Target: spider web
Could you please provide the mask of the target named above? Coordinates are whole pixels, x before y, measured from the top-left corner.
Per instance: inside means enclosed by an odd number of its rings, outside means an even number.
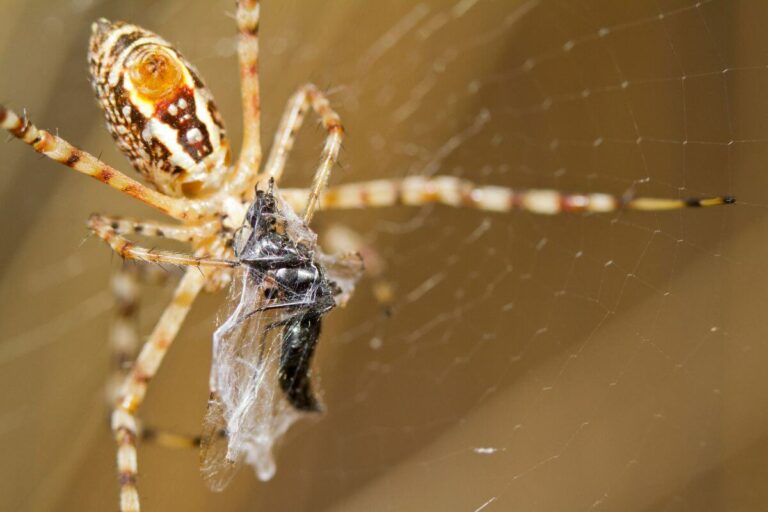
[[[361,283],[349,305],[328,315],[315,362],[327,414],[320,421],[300,423],[288,432],[277,457],[277,475],[265,485],[244,471],[222,495],[208,493],[197,473],[197,455],[144,445],[140,450],[141,487],[147,510],[752,510],[764,507],[768,430],[766,359],[764,240],[759,239],[766,181],[768,46],[764,35],[768,9],[760,3],[725,0],[583,1],[436,0],[427,2],[345,3],[266,2],[262,15],[264,138],[270,140],[286,98],[301,82],[312,81],[328,92],[348,131],[345,152],[331,183],[420,174],[450,174],[485,184],[667,197],[734,194],[738,206],[673,212],[543,217],[520,213],[506,215],[433,207],[322,213],[314,224],[321,243],[334,226],[350,227],[384,264],[381,277],[395,290],[390,315],[373,298],[374,279]],[[0,179],[3,209],[1,382],[5,390],[0,425],[4,462],[0,467],[0,508],[18,510],[100,510],[114,506],[113,455],[101,390],[110,363],[106,340],[110,306],[106,285],[112,264],[103,245],[83,239],[83,221],[92,210],[145,217],[152,214],[94,183],[61,171],[17,143],[3,146]],[[60,127],[62,135],[126,169],[104,131],[85,80],[84,54],[90,21],[100,16],[128,19],[175,41],[208,80],[237,141],[238,104],[230,1],[206,5],[80,1],[1,3],[0,45],[3,100],[27,108],[40,126]],[[149,423],[196,434],[205,405],[211,335],[223,295],[202,297],[155,382],[142,413]],[[300,135],[283,186],[305,186],[322,145],[322,131],[310,122]],[[150,288],[144,298],[143,327],[148,332],[170,290]]]

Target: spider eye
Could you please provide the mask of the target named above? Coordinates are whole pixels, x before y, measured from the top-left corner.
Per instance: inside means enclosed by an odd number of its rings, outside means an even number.
[[[174,91],[183,78],[183,71],[182,64],[165,50],[160,48],[155,48],[138,54],[129,68],[129,76],[131,81],[140,93],[150,99],[158,99],[168,95]]]

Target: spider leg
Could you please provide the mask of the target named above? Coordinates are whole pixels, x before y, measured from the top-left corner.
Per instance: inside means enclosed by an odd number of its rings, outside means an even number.
[[[582,194],[571,194],[544,189],[515,190],[507,187],[477,185],[469,181],[449,176],[409,177],[401,179],[380,180],[342,185],[325,190],[319,197],[316,207],[322,210],[341,209],[354,209],[400,205],[415,206],[436,203],[454,207],[461,207],[498,212],[521,210],[533,213],[550,215],[566,212],[610,212],[623,209],[647,211],[672,210],[693,207],[706,207],[735,203],[732,196],[719,196],[708,198],[673,199],[640,197],[624,198],[602,193]],[[296,209],[311,200],[314,190],[300,189],[281,189],[280,196]]]
[[[167,273],[162,271],[159,267],[150,265],[126,265],[116,271],[111,278],[111,287],[115,302],[115,314],[112,321],[109,339],[112,352],[114,369],[113,374],[107,385],[107,393],[108,403],[112,404],[116,400],[120,384],[126,377],[136,357],[139,345],[138,315],[140,302],[140,285],[145,283],[158,284],[166,279]]]
[[[141,441],[147,443],[153,443],[167,448],[178,449],[196,449],[200,448],[202,441],[202,436],[199,435],[195,436],[177,433],[152,427],[141,427],[139,435]],[[227,438],[226,431],[222,429],[218,431],[219,438]]]
[[[171,302],[165,310],[148,340],[144,345],[133,367],[123,384],[112,415],[112,428],[117,445],[118,480],[120,487],[120,512],[138,512],[140,508],[138,491],[136,487],[137,471],[137,458],[136,445],[138,429],[135,413],[143,401],[149,383],[156,373],[168,349],[175,338],[193,302],[205,283],[206,277],[200,273],[187,271],[177,287]]]
[[[310,107],[318,114],[324,127],[329,133],[341,127],[339,117],[329,106],[328,100],[314,84],[304,84],[291,96],[287,103],[273,141],[272,147],[264,169],[267,176],[274,178],[278,184],[282,177],[288,156],[293,147],[296,135],[302,126],[306,114]]]
[[[319,164],[314,177],[310,193],[301,207],[293,207],[298,211],[304,207],[304,221],[309,223],[316,207],[317,197],[326,184],[331,170],[338,158],[344,132],[339,116],[331,107],[326,96],[313,84],[305,84],[298,89],[289,100],[274,139],[272,148],[265,167],[264,175],[274,179],[278,184],[283,174],[288,155],[293,147],[296,134],[302,125],[306,112],[311,107],[320,118],[323,126],[327,133],[326,140]]]
[[[239,32],[237,45],[240,69],[241,90],[243,114],[243,142],[238,164],[238,177],[243,183],[242,189],[252,188],[261,162],[262,154],[260,136],[260,96],[258,76],[259,50],[259,43],[258,39],[260,8],[258,0],[238,0],[236,16],[237,26]]]
[[[137,354],[139,343],[138,321],[139,291],[138,275],[139,269],[135,266],[123,265],[111,278],[111,287],[115,302],[115,313],[110,330],[109,339],[112,352],[114,369],[106,388],[108,403],[112,404],[117,398],[119,390],[119,385],[125,378]]]
[[[371,290],[374,298],[381,307],[385,317],[391,316],[395,297],[395,286],[386,276],[386,260],[373,245],[367,242],[361,234],[345,226],[339,224],[335,224],[328,227],[322,234],[323,248],[329,251],[332,255],[328,256],[321,254],[320,259],[327,267],[342,273],[354,275],[364,272],[367,277],[371,279]],[[342,306],[349,297],[344,295],[340,298]]]
[[[166,448],[179,449],[192,449],[199,448],[201,443],[201,436],[194,436],[185,434],[181,434],[151,427],[141,427],[139,434],[140,440],[144,443],[152,443]]]
[[[136,219],[128,217],[100,215],[92,215],[92,218],[96,218],[95,223],[109,225],[117,234],[139,234],[145,236],[166,238],[183,242],[190,242],[195,239],[206,238],[215,235],[218,227],[216,223],[212,222],[198,225],[182,225]]]
[[[166,280],[168,274],[155,265],[125,264],[112,275],[111,286],[115,298],[116,310],[110,333],[110,343],[113,355],[114,370],[107,386],[108,405],[114,404],[119,396],[119,387],[128,375],[138,352],[139,344],[138,314],[141,284],[159,284]],[[200,448],[200,436],[190,436],[166,431],[139,424],[138,438],[145,443],[154,443],[164,447],[177,449],[192,448]]]
[[[197,209],[190,207],[191,201],[169,197],[142,184],[103,162],[86,151],[76,148],[63,139],[44,130],[40,130],[27,119],[0,105],[0,126],[30,146],[36,151],[75,170],[100,181],[115,189],[127,194],[177,219],[191,219],[197,216]]]
[[[156,250],[136,245],[122,236],[119,228],[131,228],[132,232],[144,232],[143,226],[147,226],[146,232],[151,232],[151,228],[160,226],[161,232],[165,235],[164,229],[175,228],[175,232],[169,230],[169,238],[186,240],[189,236],[184,226],[171,226],[131,221],[127,221],[123,224],[113,221],[106,217],[95,214],[88,219],[88,227],[98,236],[107,242],[115,252],[124,258],[153,263],[165,263],[174,265],[198,267],[205,266],[212,267],[229,268],[237,266],[239,262],[232,260],[200,257],[162,250]],[[178,236],[178,238],[170,236],[172,234]]]

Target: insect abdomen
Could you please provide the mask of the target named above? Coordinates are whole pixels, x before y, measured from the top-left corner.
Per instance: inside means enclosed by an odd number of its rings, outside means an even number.
[[[310,375],[310,365],[319,338],[321,327],[321,317],[314,313],[308,313],[291,321],[284,327],[280,365],[279,380],[281,388],[292,406],[299,410],[309,412],[321,412],[321,407],[311,388]]]

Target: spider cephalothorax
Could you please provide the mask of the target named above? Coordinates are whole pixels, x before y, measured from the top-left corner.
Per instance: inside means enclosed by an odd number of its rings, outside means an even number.
[[[134,167],[160,191],[173,196],[197,197],[216,191],[228,169],[230,153],[225,130],[211,94],[192,65],[166,41],[150,31],[134,25],[101,19],[94,24],[89,49],[89,61],[93,85],[100,105],[104,110],[108,127],[118,146],[130,159]]]

